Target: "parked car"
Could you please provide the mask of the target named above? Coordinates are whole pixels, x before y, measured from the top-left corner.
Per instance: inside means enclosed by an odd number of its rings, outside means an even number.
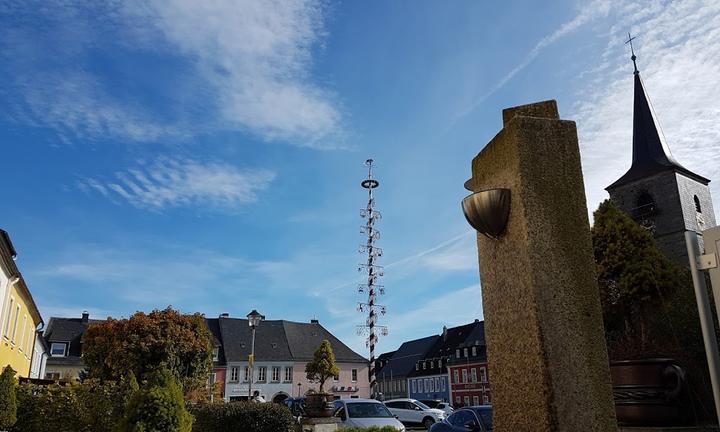
[[[488,405],[482,406],[473,406],[458,409],[441,423],[437,423],[430,428],[429,432],[485,432],[492,431],[493,427],[492,418],[492,407]]]
[[[446,413],[446,416],[451,414],[455,410],[450,403],[439,400],[419,400],[423,403],[429,407],[442,410]]]
[[[386,401],[385,404],[390,411],[403,423],[407,425],[422,425],[428,430],[434,423],[441,422],[445,419],[446,415],[444,411],[437,409],[431,408],[415,399],[402,398]]]
[[[382,427],[391,426],[400,432],[405,432],[405,427],[388,409],[382,402],[376,400],[355,398],[356,399],[342,399],[334,401],[334,411],[333,415],[341,419],[343,426],[347,428],[354,427],[364,428],[374,426]]]

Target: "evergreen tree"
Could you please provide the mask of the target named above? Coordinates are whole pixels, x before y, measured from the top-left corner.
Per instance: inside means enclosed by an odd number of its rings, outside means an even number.
[[[172,374],[168,369],[163,366],[158,369],[147,374],[142,388],[135,392],[128,404],[125,415],[119,427],[119,432],[190,432],[192,428],[193,418],[186,409],[181,388]]]
[[[321,344],[315,352],[313,360],[305,365],[306,378],[312,382],[318,382],[320,393],[324,392],[323,391],[324,384],[328,378],[339,375],[339,369],[335,363],[335,357],[330,342],[327,340],[323,340]]]
[[[15,388],[16,388],[15,372],[9,364],[3,370],[2,374],[0,374],[0,430],[6,430],[13,426],[17,420],[17,408]]]
[[[616,207],[610,200],[605,200],[594,213],[594,225],[592,229],[592,237],[605,325],[610,340],[621,338],[624,343],[633,342],[641,352],[647,350],[648,332],[647,325],[652,311],[657,310],[678,287],[685,284],[682,271],[673,265],[656,246],[652,234],[634,221],[625,213]]]

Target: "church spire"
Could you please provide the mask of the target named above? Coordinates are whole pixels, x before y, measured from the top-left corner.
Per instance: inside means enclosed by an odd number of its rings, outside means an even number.
[[[638,180],[649,177],[660,172],[671,170],[681,173],[704,184],[708,184],[709,180],[692,172],[677,162],[673,157],[665,141],[644,88],[636,62],[637,58],[631,43],[635,38],[628,34],[629,40],[625,43],[630,44],[634,69],[633,143],[633,155],[631,167],[621,178],[606,188],[607,190]]]

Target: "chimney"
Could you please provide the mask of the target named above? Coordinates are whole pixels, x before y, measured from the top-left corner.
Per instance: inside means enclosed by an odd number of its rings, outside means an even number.
[[[443,335],[443,341],[446,342],[447,340],[448,335],[448,331],[447,326],[443,326],[442,337]]]
[[[312,324],[319,324],[319,320],[317,319],[311,319],[310,322]]]
[[[88,311],[83,311],[82,314],[81,319],[82,323],[88,323],[89,319],[89,315]]]
[[[219,316],[219,318],[229,318],[229,313],[221,313]]]

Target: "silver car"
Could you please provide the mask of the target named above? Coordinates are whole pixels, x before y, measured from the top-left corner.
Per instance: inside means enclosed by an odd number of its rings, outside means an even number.
[[[340,418],[344,427],[356,427],[365,428],[373,426],[383,427],[386,426],[392,426],[398,431],[405,432],[405,427],[387,408],[383,403],[372,399],[361,399],[342,399],[334,401],[334,416]]]

